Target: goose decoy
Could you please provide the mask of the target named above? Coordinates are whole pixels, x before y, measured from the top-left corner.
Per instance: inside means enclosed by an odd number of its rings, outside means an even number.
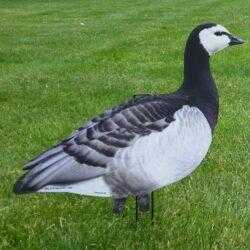
[[[217,123],[219,103],[217,89],[210,70],[209,63],[210,56],[229,46],[242,44],[243,40],[234,36],[223,26],[212,23],[207,23],[198,26],[192,31],[187,40],[184,56],[184,76],[183,83],[176,92],[168,94],[152,95],[138,95],[121,105],[115,107],[92,119],[74,132],[70,136],[41,154],[26,164],[24,168],[24,175],[19,178],[14,186],[14,193],[45,192],[67,192],[93,196],[113,197],[113,211],[120,214],[123,210],[127,197],[131,194],[136,197],[136,220],[138,216],[138,206],[141,211],[146,211],[150,209],[150,195],[157,189],[178,181],[191,174],[199,165],[206,155],[212,140],[212,134]],[[151,214],[153,218],[153,197],[151,203]]]

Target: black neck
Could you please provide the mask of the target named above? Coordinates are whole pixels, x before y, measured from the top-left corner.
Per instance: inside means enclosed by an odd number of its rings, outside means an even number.
[[[199,41],[195,41],[193,38],[189,38],[186,45],[184,63],[184,76],[183,83],[180,89],[185,92],[189,97],[189,101],[191,105],[196,106],[201,110],[206,117],[212,129],[215,127],[217,120],[219,103],[218,102],[218,92],[211,73],[209,63],[209,56],[202,46]]]
[[[210,85],[214,85],[213,79],[211,74],[209,62],[209,57],[208,53],[204,50],[198,42],[190,41],[188,41],[185,49],[184,60],[184,74],[183,87],[188,90],[201,90],[205,88],[210,88]]]

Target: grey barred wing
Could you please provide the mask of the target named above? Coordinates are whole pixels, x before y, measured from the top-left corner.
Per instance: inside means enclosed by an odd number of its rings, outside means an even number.
[[[93,166],[106,167],[111,159],[115,155],[118,150],[129,146],[139,137],[148,135],[152,133],[161,131],[168,126],[168,124],[173,120],[171,109],[167,104],[162,101],[149,102],[139,103],[129,107],[111,112],[109,116],[99,120],[88,127],[79,131],[68,141],[64,143],[64,151],[75,158],[79,163]]]

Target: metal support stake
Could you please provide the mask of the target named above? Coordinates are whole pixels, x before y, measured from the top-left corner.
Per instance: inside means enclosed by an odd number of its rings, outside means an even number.
[[[154,194],[152,191],[151,196],[151,220],[153,223],[154,213]]]
[[[137,223],[138,219],[138,196],[136,196],[135,199],[135,206],[136,204],[135,210],[136,208],[135,215],[135,219]]]

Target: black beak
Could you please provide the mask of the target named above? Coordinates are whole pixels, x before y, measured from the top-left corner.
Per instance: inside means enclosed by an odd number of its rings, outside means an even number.
[[[230,42],[229,45],[231,46],[236,45],[243,44],[245,41],[240,38],[236,37],[232,35],[230,35],[229,38],[230,38]]]

